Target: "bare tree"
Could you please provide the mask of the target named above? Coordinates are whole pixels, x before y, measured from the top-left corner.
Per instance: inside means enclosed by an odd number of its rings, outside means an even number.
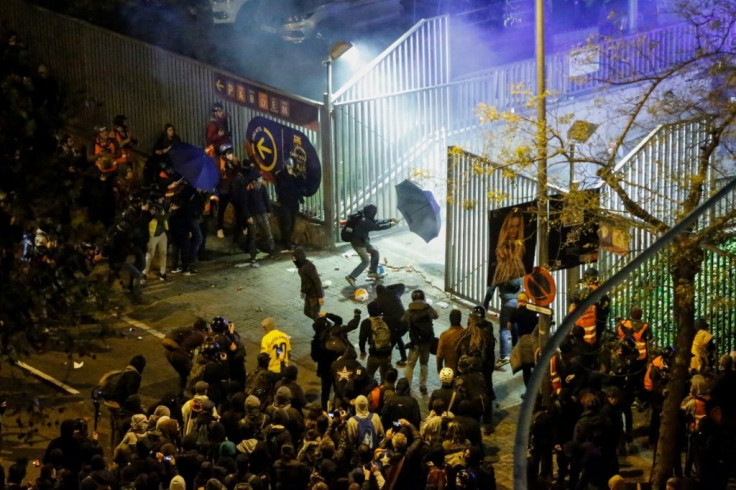
[[[495,170],[512,175],[521,172],[533,173],[538,164],[548,164],[551,182],[569,189],[566,199],[567,205],[587,207],[586,211],[599,213],[600,217],[645,230],[659,237],[696,208],[710,194],[715,177],[732,174],[734,118],[736,114],[736,32],[736,1],[695,0],[677,5],[677,9],[684,22],[676,38],[668,38],[649,33],[623,40],[597,40],[580,50],[588,59],[589,73],[583,75],[576,82],[598,87],[598,94],[587,105],[561,100],[547,118],[548,157],[544,163],[539,161],[534,146],[538,124],[532,109],[536,103],[535,96],[530,96],[528,107],[502,111],[484,105],[480,110],[482,122],[490,124],[488,151]],[[724,209],[680,235],[666,254],[668,271],[673,284],[672,305],[676,352],[661,420],[660,433],[652,475],[655,488],[661,487],[679,463],[679,445],[681,426],[678,415],[679,405],[686,394],[691,345],[695,334],[696,279],[704,261],[704,248],[720,245],[736,218],[736,209]],[[687,121],[697,128],[691,141],[672,140],[671,153],[654,160],[667,177],[665,182],[629,178],[618,166],[626,146],[637,144],[643,137],[662,124],[679,125]],[[617,198],[621,209],[590,209],[584,190],[600,183]],[[688,145],[687,151],[676,151],[677,145]],[[682,157],[678,162],[669,158],[676,153]],[[545,93],[542,97],[552,98],[559,94]]]

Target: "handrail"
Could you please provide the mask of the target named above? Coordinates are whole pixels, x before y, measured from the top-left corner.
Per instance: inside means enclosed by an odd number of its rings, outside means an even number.
[[[369,72],[385,59],[399,46],[407,39],[422,27],[430,22],[435,22],[441,19],[447,20],[449,16],[445,15],[427,19],[421,19],[413,26],[370,62],[366,65],[352,77],[341,87],[337,90],[333,92],[333,102],[335,101],[347,91],[355,85]]]
[[[678,235],[684,232],[691,226],[696,223],[698,219],[730,192],[736,188],[736,177],[730,182],[669,230],[660,238],[596,289],[566,317],[542,350],[537,363],[538,368],[534,369],[523,399],[515,436],[514,451],[514,488],[521,489],[527,489],[527,452],[529,436],[536,398],[548,369],[551,358],[570,332],[574,323],[588,308],[597,302],[630,274],[634,272],[673,240]]]

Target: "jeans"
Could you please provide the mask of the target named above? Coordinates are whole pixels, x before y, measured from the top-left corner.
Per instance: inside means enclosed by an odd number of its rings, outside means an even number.
[[[430,353],[430,343],[424,344],[415,344],[409,352],[405,372],[406,379],[411,383],[413,379],[413,372],[418,359],[420,363],[420,368],[419,383],[420,387],[426,387],[428,375],[428,364]]]
[[[158,236],[153,236],[149,238],[144,269],[142,274],[146,275],[149,273],[153,260],[154,256],[156,256],[158,262],[160,274],[165,276],[166,272],[168,239],[165,232]]]
[[[350,273],[350,277],[355,279],[363,273],[369,265],[369,273],[376,273],[380,257],[378,249],[369,244],[365,247],[359,246],[352,244],[353,248],[361,259],[360,264]]]
[[[257,244],[257,237],[263,239],[266,244],[266,252],[272,254],[274,250],[274,241],[272,236],[268,214],[265,213],[252,216],[253,223],[247,223],[248,241],[248,251],[252,260],[256,259],[258,249]]]

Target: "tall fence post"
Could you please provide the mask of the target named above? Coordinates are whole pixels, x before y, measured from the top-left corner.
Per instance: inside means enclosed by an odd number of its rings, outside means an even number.
[[[335,191],[336,187],[335,172],[333,157],[334,153],[333,148],[334,137],[333,136],[333,129],[331,93],[324,93],[324,103],[320,110],[321,159],[322,161],[324,218],[328,241],[327,246],[331,248],[335,247],[336,240],[335,236],[336,228],[336,206]]]

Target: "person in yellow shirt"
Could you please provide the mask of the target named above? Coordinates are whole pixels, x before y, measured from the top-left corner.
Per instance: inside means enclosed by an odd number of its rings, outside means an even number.
[[[289,366],[290,350],[291,352],[290,337],[286,334],[276,329],[275,321],[273,317],[267,317],[262,321],[261,326],[264,332],[264,335],[261,341],[261,348],[260,352],[269,354],[270,358],[268,369],[272,372],[280,373],[283,367]]]

